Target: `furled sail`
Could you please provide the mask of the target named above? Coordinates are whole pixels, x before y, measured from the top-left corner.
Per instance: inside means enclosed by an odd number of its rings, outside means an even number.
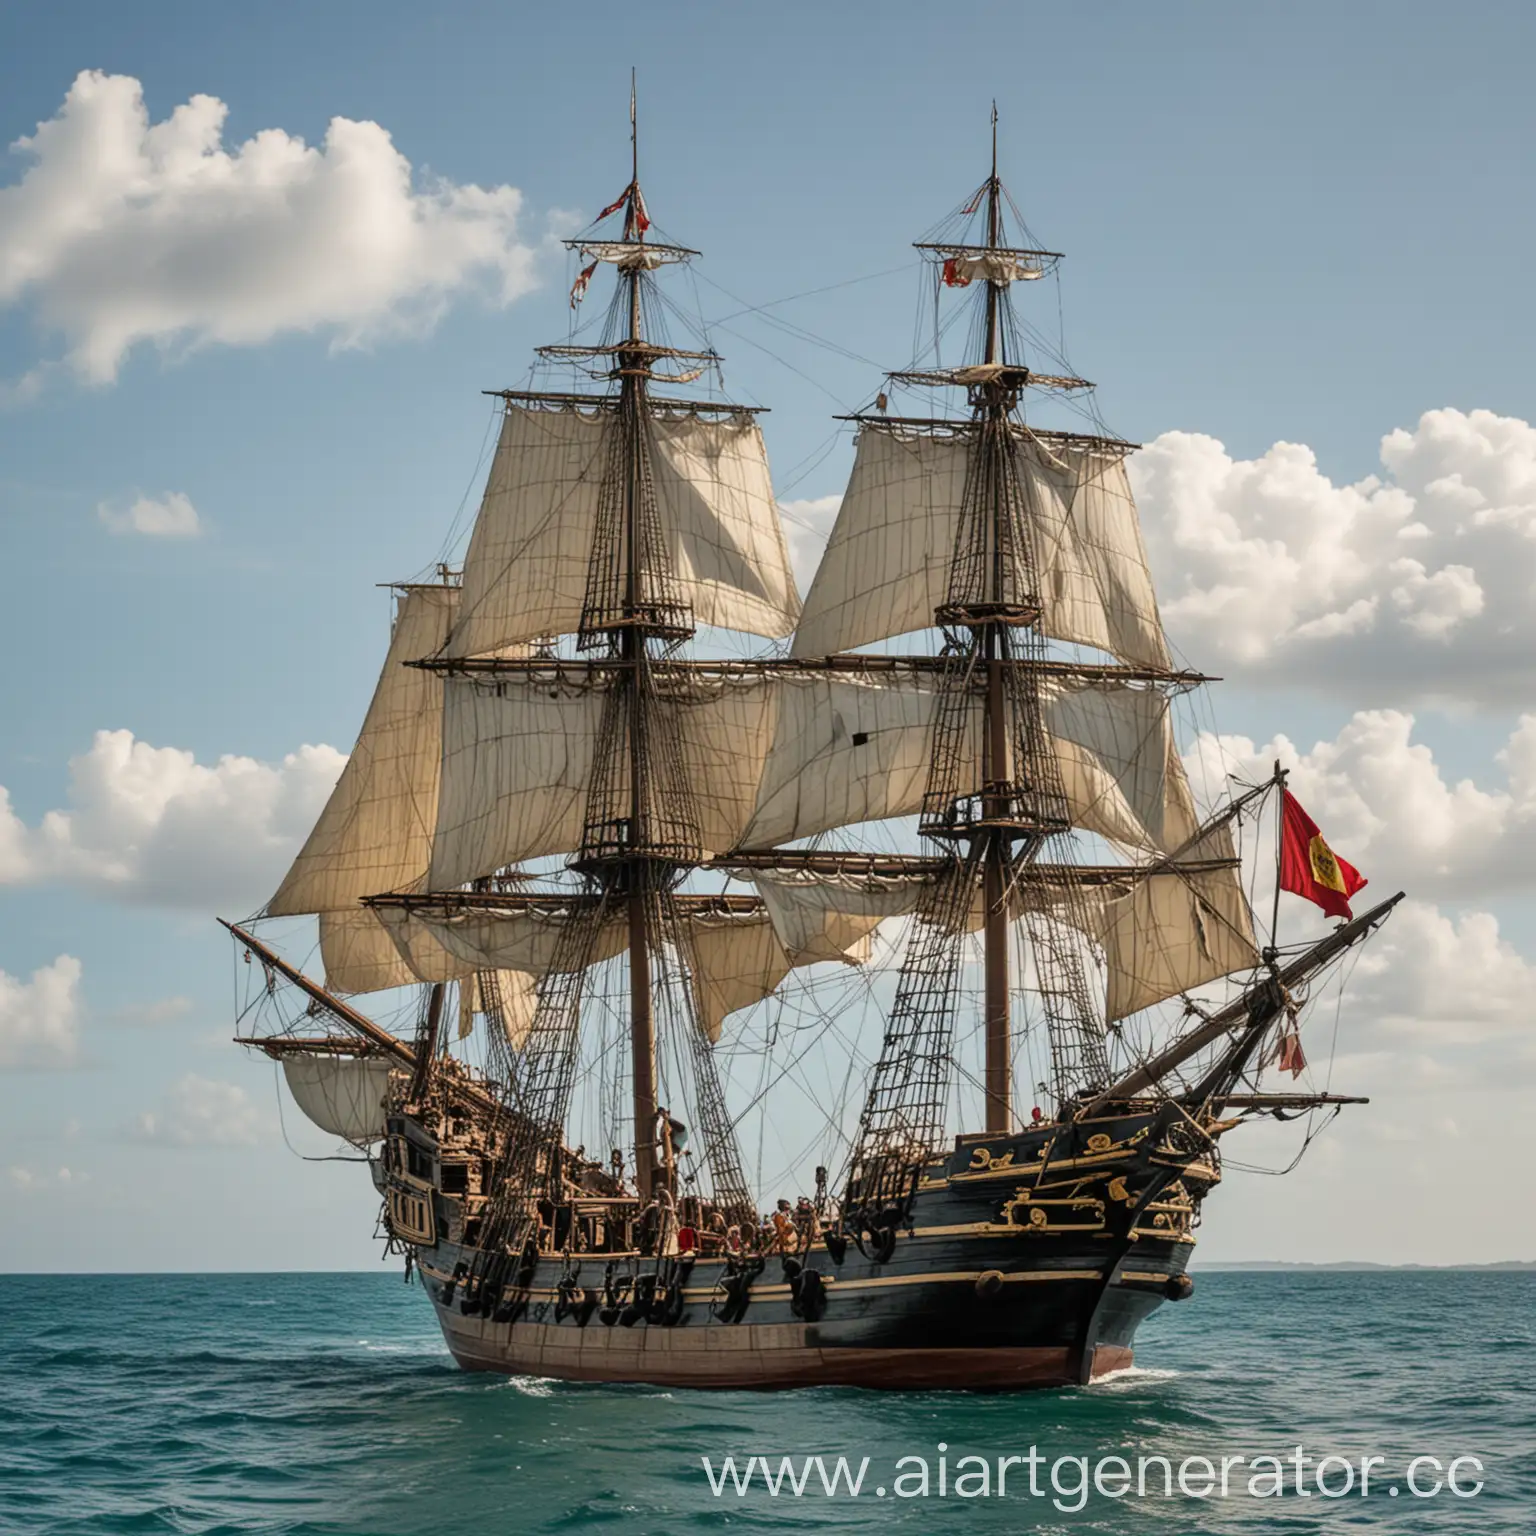
[[[385,1102],[391,1069],[389,1061],[375,1057],[347,1057],[287,1053],[281,1058],[286,1082],[298,1107],[320,1130],[356,1143],[382,1138],[385,1133]]]
[[[582,257],[609,263],[626,270],[652,271],[677,259],[679,254],[673,247],[638,245],[630,241],[594,241],[581,243],[577,248]]]
[[[569,853],[580,847],[607,698],[601,679],[572,680],[552,672],[513,677],[448,679],[443,731],[442,793],[430,868],[430,889],[445,890],[508,865],[546,855]],[[708,678],[657,677],[652,732],[676,742],[703,853],[734,847],[750,815],[773,726],[774,685],[758,675]],[[658,806],[657,815],[676,808]]]
[[[1008,284],[1017,281],[1037,280],[1046,275],[1041,253],[998,250],[977,252],[957,252],[944,260],[942,267],[943,281],[950,286],[964,287],[977,280]]]
[[[942,693],[936,681],[919,675],[895,673],[870,677],[785,674],[780,680],[777,722],[753,813],[741,836],[741,846],[766,847],[810,837],[839,826],[918,812],[928,783],[932,735]],[[1194,808],[1173,745],[1167,698],[1159,691],[1118,682],[1054,677],[1041,681],[1042,711],[1075,824],[1127,846],[1172,851],[1196,831]],[[981,699],[976,698],[963,747],[959,793],[980,792]]]
[[[578,630],[597,533],[599,501],[616,417],[611,409],[535,408],[509,403],[478,518],[466,556],[461,616],[447,644],[448,656],[483,656],[509,643]],[[760,430],[751,415],[709,416],[663,409],[645,417],[659,517],[675,590],[691,605],[696,622],[778,638],[791,632],[800,611]]]
[[[936,609],[946,604],[973,436],[964,429],[937,435],[866,422],[859,436],[855,466],[824,556],[811,586],[792,648],[798,657],[832,654],[932,626]],[[1035,578],[1020,570],[1014,585],[1039,597],[1039,629],[1049,637],[1102,649],[1129,663],[1164,668],[1170,664],[1121,449],[1094,441],[1039,436],[1016,423],[1017,462],[1025,484],[1028,544]]]

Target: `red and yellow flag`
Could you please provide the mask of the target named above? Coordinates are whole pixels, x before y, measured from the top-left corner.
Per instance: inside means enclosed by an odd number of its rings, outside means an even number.
[[[1347,919],[1352,916],[1349,899],[1369,882],[1356,869],[1333,852],[1315,823],[1287,789],[1283,794],[1283,821],[1280,862],[1280,887],[1310,900],[1330,915]]]

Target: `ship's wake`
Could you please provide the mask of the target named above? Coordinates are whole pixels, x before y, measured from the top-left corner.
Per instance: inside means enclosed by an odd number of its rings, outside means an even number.
[[[1183,1374],[1176,1370],[1141,1367],[1133,1364],[1110,1371],[1094,1379],[1090,1385],[1094,1389],[1120,1390],[1145,1383],[1174,1379]]]

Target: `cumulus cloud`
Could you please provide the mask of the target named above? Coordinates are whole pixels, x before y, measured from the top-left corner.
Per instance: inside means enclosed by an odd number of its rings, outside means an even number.
[[[172,492],[159,499],[140,496],[125,510],[116,509],[106,502],[97,506],[98,519],[113,533],[175,538],[196,537],[201,531],[200,517],[190,499],[184,493]]]
[[[1356,696],[1366,687],[1377,702],[1470,701],[1489,706],[1529,699],[1536,676],[1536,427],[1483,409],[1427,411],[1412,430],[1396,429],[1380,441],[1383,474],[1337,485],[1320,471],[1311,448],[1281,441],[1255,460],[1234,460],[1215,438],[1187,432],[1163,433],[1130,462],[1167,627],[1182,650],[1199,663],[1251,682],[1298,684]]]
[[[1526,1042],[1536,1042],[1530,1027],[1530,998],[1536,994],[1536,970],[1501,933],[1497,917],[1483,910],[1452,917],[1424,902],[1403,902],[1376,938],[1363,949],[1351,977],[1359,1014],[1375,1035],[1439,1049],[1472,1046],[1513,1037],[1528,1062],[1536,1064]]]
[[[801,593],[807,593],[824,551],[843,498],[839,495],[779,502],[779,509],[783,517],[787,544],[793,570]]]
[[[39,968],[26,982],[0,970],[0,1067],[68,1067],[76,1062],[79,1049],[79,983],[82,972],[81,962],[70,955],[60,955],[50,965]]]
[[[179,1147],[213,1147],[255,1144],[259,1139],[263,1123],[259,1112],[242,1087],[188,1073],[171,1084],[158,1108],[139,1115],[125,1131],[129,1139],[152,1144]]]
[[[1480,898],[1536,888],[1536,715],[1523,715],[1495,760],[1501,782],[1447,781],[1429,746],[1414,740],[1414,716],[1395,710],[1358,711],[1333,740],[1318,742],[1304,751],[1283,734],[1260,746],[1244,736],[1203,734],[1185,756],[1193,784],[1217,786],[1228,772],[1253,783],[1267,776],[1276,759],[1290,771],[1290,785],[1340,854],[1363,869],[1383,895],[1400,887],[1435,900]]]
[[[494,302],[507,303],[532,286],[534,251],[518,237],[523,198],[516,188],[421,180],[378,123],[333,118],[318,148],[278,128],[265,129],[231,149],[223,144],[226,104],[201,93],[152,124],[137,79],[87,70],[76,77],[57,114],[11,148],[30,163],[20,180],[0,190],[0,306],[30,299],[44,324],[64,334],[71,369],[95,384],[111,382],[133,346],[257,345],[283,332],[325,332],[342,347],[431,327],[454,295],[476,288]]]
[[[1303,749],[1282,735],[1260,746],[1246,737],[1201,735],[1184,757],[1194,783],[1216,786],[1228,772],[1251,783],[1267,776],[1275,759],[1290,771],[1289,785],[1321,826],[1334,849],[1361,869],[1372,883],[1354,900],[1355,913],[1403,888],[1410,894],[1376,935],[1342,964],[1348,985],[1336,1060],[1330,1063],[1334,1011],[1329,983],[1305,1036],[1313,1066],[1309,1086],[1409,1097],[1536,1082],[1536,1034],[1530,1027],[1530,998],[1536,994],[1536,968],[1502,930],[1498,916],[1481,903],[1536,888],[1536,715],[1520,718],[1485,783],[1447,779],[1429,747],[1414,737],[1414,716],[1396,710],[1357,712],[1335,737]],[[1266,931],[1274,883],[1273,824],[1264,824],[1250,844],[1255,908]],[[1333,923],[1300,897],[1284,896],[1280,912],[1282,942],[1299,943],[1320,937]],[[1446,911],[1438,903],[1475,902],[1472,910]]]
[[[1429,1095],[1444,1103],[1464,1092],[1536,1085],[1536,1036],[1529,1024],[1529,1000],[1536,988],[1536,969],[1502,933],[1496,915],[1482,910],[1452,916],[1425,902],[1404,901],[1372,939],[1341,967],[1345,985],[1343,1013],[1336,1015],[1334,981],[1321,985],[1319,1001],[1306,1017],[1302,1036],[1310,1063],[1303,1087],[1365,1093],[1382,1101],[1369,1115],[1379,1134],[1395,1136],[1424,1111],[1416,1100]],[[1265,1086],[1283,1086],[1291,1080],[1282,1076]]]
[[[52,880],[126,900],[200,910],[250,911],[269,895],[313,823],[346,759],[330,746],[304,746],[275,765],[228,754],[211,766],[198,763],[190,751],[155,747],[124,730],[98,732],[89,751],[70,761],[69,808],[49,811],[34,828],[20,821],[0,789],[0,883],[23,884]]]

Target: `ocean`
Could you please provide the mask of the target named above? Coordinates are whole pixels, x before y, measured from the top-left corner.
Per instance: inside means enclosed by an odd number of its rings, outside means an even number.
[[[391,1273],[326,1275],[0,1276],[0,1530],[9,1536],[139,1533],[322,1533],[331,1536],[474,1536],[550,1532],[1102,1532],[1123,1536],[1276,1536],[1327,1531],[1530,1536],[1536,1525],[1536,1274],[1526,1272],[1204,1273],[1192,1301],[1163,1308],[1140,1333],[1136,1367],[1088,1388],[1008,1396],[938,1393],[899,1395],[837,1389],[771,1394],[699,1393],[462,1375],[445,1351],[425,1296]],[[1352,1491],[1330,1499],[1315,1491],[1314,1463],[1326,1456],[1348,1458]],[[1250,1462],[1275,1486],[1265,1455],[1284,1459],[1286,1493],[1249,1492]],[[841,1455],[851,1478],[868,1457],[858,1496],[823,1488]],[[1168,1495],[1159,1456],[1195,1491]],[[1344,1488],[1346,1468],[1338,1461],[1322,1468],[1331,1491]],[[1293,1454],[1301,1446],[1307,1498],[1295,1492]],[[1365,1456],[1378,1456],[1364,1497],[1358,1471]],[[1226,1497],[1209,1478],[1231,1457]],[[763,1482],[752,1456],[766,1458],[779,1492]]]

